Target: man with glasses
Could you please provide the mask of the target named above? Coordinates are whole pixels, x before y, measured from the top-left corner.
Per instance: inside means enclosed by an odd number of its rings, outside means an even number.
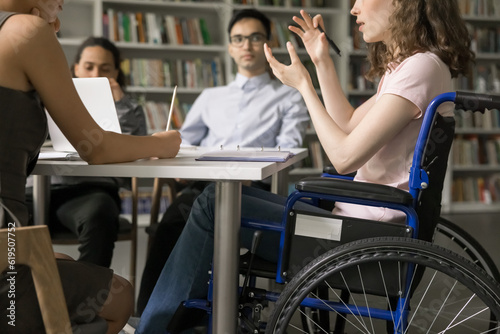
[[[263,46],[270,38],[271,22],[265,15],[253,8],[235,12],[228,26],[229,40],[228,51],[237,66],[237,73],[234,81],[225,86],[205,89],[193,104],[180,131],[182,136],[183,144],[218,147],[222,145],[229,149],[236,149],[237,145],[241,147],[270,147],[291,148],[301,146],[309,119],[305,105],[299,92],[291,87],[285,86],[271,77]],[[145,307],[163,267],[181,233],[195,199],[207,184],[206,182],[195,182],[189,184],[169,207],[157,227],[141,281],[141,286],[137,303],[137,315],[141,314]],[[269,190],[269,182],[252,182],[252,186]]]

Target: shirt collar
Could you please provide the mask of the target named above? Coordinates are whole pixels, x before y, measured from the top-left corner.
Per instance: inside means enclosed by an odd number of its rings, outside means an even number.
[[[243,89],[243,87],[247,82],[248,81],[252,81],[253,84],[257,87],[259,87],[265,85],[271,81],[271,80],[270,76],[268,72],[266,72],[262,74],[261,75],[250,78],[244,76],[239,73],[236,74],[235,82],[240,89]]]

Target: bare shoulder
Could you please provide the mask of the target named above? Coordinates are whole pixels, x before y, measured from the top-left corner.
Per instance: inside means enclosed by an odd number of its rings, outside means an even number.
[[[22,48],[29,48],[32,46],[36,47],[51,39],[55,39],[55,35],[51,26],[44,19],[31,15],[21,14],[17,14],[8,18],[5,22],[0,31],[0,45],[5,48],[10,47],[13,51],[18,51]]]
[[[44,20],[38,17],[30,15],[17,14],[8,18],[2,26],[0,30],[0,85],[9,88],[25,91],[32,89],[31,80],[31,76],[27,72],[30,67],[39,68],[42,63],[47,63],[54,49],[58,44],[53,28]]]

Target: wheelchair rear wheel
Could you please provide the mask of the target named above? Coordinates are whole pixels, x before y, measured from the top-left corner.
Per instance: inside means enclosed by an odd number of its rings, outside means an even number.
[[[449,249],[459,255],[464,257],[477,265],[483,269],[496,280],[500,283],[500,274],[498,269],[491,257],[483,247],[471,235],[454,223],[444,218],[440,217],[436,226],[433,238],[433,244]]]
[[[423,241],[406,238],[383,237],[356,241],[336,248],[317,258],[299,272],[287,285],[276,303],[274,312],[266,328],[266,333],[309,333],[301,328],[303,319],[310,313],[315,314],[319,312],[304,312],[304,307],[307,309],[329,311],[328,328],[321,328],[315,317],[308,319],[312,333],[332,333],[337,319],[345,322],[345,328],[341,333],[361,332],[366,333],[500,333],[500,323],[495,319],[500,319],[500,285],[479,267],[450,251]],[[328,298],[319,298],[315,292],[318,287],[328,287]],[[349,291],[349,302],[338,302],[343,291]]]

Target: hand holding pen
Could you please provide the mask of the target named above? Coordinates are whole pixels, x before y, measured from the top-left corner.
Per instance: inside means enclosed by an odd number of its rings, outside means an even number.
[[[318,24],[318,29],[322,34],[323,32],[328,42],[331,47],[338,55],[339,56],[341,56],[341,52],[337,45],[333,42],[333,41],[324,31],[322,27]]]
[[[319,40],[317,31],[324,34],[327,42],[330,47],[340,56],[341,56],[340,50],[330,37],[326,34],[321,26],[322,17],[318,15],[313,19],[306,11],[302,10],[300,11],[302,18],[295,16],[293,17],[293,21],[298,24],[298,27],[293,25],[289,26],[289,30],[293,32],[299,36],[302,40],[308,52],[312,59],[321,56],[318,52],[320,52],[318,48],[320,39]],[[321,50],[328,51],[323,49]]]

